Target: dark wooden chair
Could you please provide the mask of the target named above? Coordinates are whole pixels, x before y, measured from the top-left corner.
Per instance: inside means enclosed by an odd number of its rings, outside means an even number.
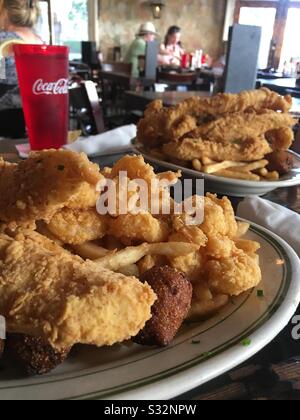
[[[22,109],[9,109],[7,110],[0,111],[0,137],[4,137],[16,139],[26,138],[26,128],[24,116]]]
[[[71,121],[75,121],[76,127],[71,127],[74,128],[81,129],[84,135],[94,135],[102,133],[105,131],[105,127],[102,109],[97,91],[96,86],[92,81],[86,81],[75,87],[71,87],[69,91],[70,95],[70,113]]]
[[[101,97],[102,101],[105,121],[107,127],[111,129],[116,127],[125,123],[126,118],[125,95],[126,91],[130,90],[131,82],[132,64],[124,63],[112,63],[102,63],[100,74]]]

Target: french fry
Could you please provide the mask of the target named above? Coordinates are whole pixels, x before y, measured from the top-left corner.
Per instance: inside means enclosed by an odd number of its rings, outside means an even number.
[[[79,245],[73,245],[72,248],[79,256],[85,259],[94,260],[96,260],[105,256],[111,252],[112,251],[110,251],[95,244],[91,242],[86,242],[85,244]]]
[[[204,165],[208,165],[218,163],[213,160],[207,157],[203,157],[202,160],[202,164]]]
[[[280,176],[278,172],[276,171],[272,171],[274,172],[268,172],[268,174],[264,177],[269,181],[275,181],[279,180]]]
[[[206,165],[203,168],[203,172],[209,174],[215,173],[229,168],[244,166],[244,164],[240,162],[228,161],[223,161],[223,162]]]
[[[113,271],[119,271],[123,267],[129,266],[135,264],[143,258],[148,255],[163,255],[171,258],[175,258],[179,256],[184,256],[190,254],[195,251],[199,250],[199,246],[194,244],[177,242],[170,242],[168,243],[164,243],[150,244],[146,243],[136,247],[129,247],[125,249],[115,253],[107,255],[102,258],[96,260],[97,264],[103,268]]]
[[[237,223],[238,227],[238,231],[236,237],[239,238],[243,237],[249,231],[250,225],[249,223],[245,222],[239,222]]]
[[[140,276],[155,266],[162,267],[168,265],[168,261],[166,257],[162,256],[152,255],[148,255],[138,262],[138,267]]]
[[[235,242],[235,246],[236,244],[237,248],[242,250],[247,254],[255,254],[261,247],[260,243],[254,241],[243,239],[238,239]]]
[[[266,160],[261,160],[259,161],[254,162],[247,164],[243,164],[237,167],[233,167],[229,169],[232,171],[237,172],[250,172],[258,170],[264,168],[268,165],[269,162]],[[232,165],[235,166],[237,165]]]
[[[202,165],[199,159],[194,159],[192,162],[193,167],[195,170],[200,172],[202,169]]]
[[[216,175],[228,178],[244,180],[253,181],[260,181],[261,179],[259,175],[253,174],[250,172],[239,172],[231,170],[223,170],[218,172],[217,171]]]
[[[101,169],[101,174],[106,177],[109,177],[110,176],[112,172],[112,168],[108,167],[104,167],[102,171]]]
[[[260,176],[265,177],[267,176],[269,172],[268,171],[266,168],[263,168],[258,171],[258,172]]]
[[[123,267],[118,271],[122,274],[126,276],[133,277],[139,277],[139,275],[140,275],[138,266],[135,264],[133,264],[126,267]]]

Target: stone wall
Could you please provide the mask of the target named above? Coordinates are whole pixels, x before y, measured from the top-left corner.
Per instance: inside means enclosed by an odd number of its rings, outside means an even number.
[[[160,20],[153,20],[151,9],[148,1],[140,0],[100,0],[100,19],[99,23],[100,43],[100,48],[104,55],[105,59],[110,59],[112,48],[116,46],[121,46],[123,55],[133,39],[141,23],[148,21],[153,21],[162,37],[164,36],[169,26],[176,24],[182,28],[182,40],[184,48],[189,51],[201,48],[207,53],[215,58],[219,56],[222,51],[222,39],[224,24],[226,0],[166,0],[166,7]]]

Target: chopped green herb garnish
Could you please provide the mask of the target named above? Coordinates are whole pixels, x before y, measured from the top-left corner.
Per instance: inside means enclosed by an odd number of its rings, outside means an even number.
[[[264,291],[262,290],[258,290],[257,293],[257,295],[259,298],[264,297]]]
[[[249,347],[250,346],[252,342],[251,339],[248,338],[242,341],[242,345],[245,347]]]
[[[60,165],[56,168],[60,171],[64,171],[65,167],[64,165]]]
[[[194,340],[193,339],[192,344],[201,344],[201,341],[199,340]]]

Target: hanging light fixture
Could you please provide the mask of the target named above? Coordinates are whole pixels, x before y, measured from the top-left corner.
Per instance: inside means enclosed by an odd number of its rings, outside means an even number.
[[[165,6],[165,1],[163,0],[152,0],[150,3],[154,19],[160,19],[162,15],[162,11]]]

